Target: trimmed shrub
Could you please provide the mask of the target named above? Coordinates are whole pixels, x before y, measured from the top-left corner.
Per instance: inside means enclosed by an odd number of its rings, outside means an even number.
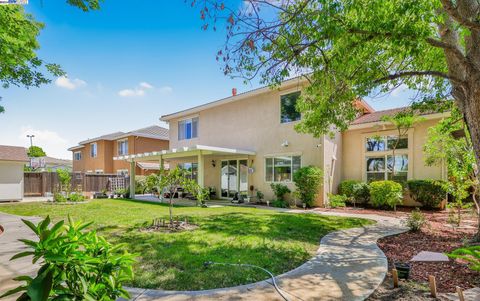
[[[360,203],[364,204],[369,202],[370,196],[369,186],[367,183],[355,180],[344,180],[339,185],[339,194],[347,196],[347,201],[352,203],[355,205],[356,203]]]
[[[60,202],[58,203],[65,202],[67,201],[67,199],[63,194],[59,192],[55,192],[53,197],[53,201],[56,202]]]
[[[409,229],[409,230],[413,232],[417,232],[421,230],[423,226],[427,223],[426,219],[423,213],[417,208],[413,210],[407,219],[404,223]]]
[[[402,185],[396,182],[388,180],[383,181],[374,181],[369,184],[370,192],[370,201],[374,207],[388,207],[396,209],[396,206],[402,203]]]
[[[318,192],[318,190],[322,183],[323,176],[323,172],[320,168],[313,166],[306,166],[308,167],[303,167],[296,171],[293,175],[293,180],[299,193],[300,200],[308,206],[310,207],[314,204],[315,197]]]
[[[339,195],[329,194],[329,204],[331,208],[344,207],[346,206],[346,202],[348,198],[347,196],[338,194]]]
[[[409,193],[410,197],[415,201],[421,203],[424,207],[429,209],[438,208],[441,202],[445,199],[447,194],[445,190],[442,186],[441,182],[433,180],[407,180],[407,186]]]
[[[69,201],[74,202],[82,202],[86,199],[85,198],[81,193],[71,193],[69,196]]]
[[[271,185],[270,185],[275,195],[277,200],[285,201],[284,200],[285,193],[286,194],[291,192],[289,188],[284,184],[280,183],[271,183]]]
[[[288,206],[287,202],[283,200],[278,199],[273,201],[272,200],[272,205],[273,207],[282,208],[287,208]]]

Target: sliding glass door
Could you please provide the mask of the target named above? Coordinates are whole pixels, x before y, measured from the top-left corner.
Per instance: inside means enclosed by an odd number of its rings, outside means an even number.
[[[248,192],[248,171],[247,160],[221,160],[221,198],[234,198],[237,193],[247,196]]]

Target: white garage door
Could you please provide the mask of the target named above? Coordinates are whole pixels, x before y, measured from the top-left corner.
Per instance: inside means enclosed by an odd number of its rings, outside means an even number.
[[[23,198],[24,182],[23,172],[24,173],[23,167],[23,163],[10,162],[6,161],[0,161],[0,201],[11,200],[19,200]]]

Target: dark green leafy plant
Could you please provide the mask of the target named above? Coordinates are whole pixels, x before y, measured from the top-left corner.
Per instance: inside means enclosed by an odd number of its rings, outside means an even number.
[[[320,168],[313,166],[307,166],[301,168],[294,173],[293,177],[297,190],[300,194],[300,198],[303,203],[310,207],[314,204],[315,198],[322,183],[323,177],[323,172]]]
[[[119,297],[129,298],[129,293],[121,286],[124,282],[132,280],[133,276],[132,265],[134,261],[134,255],[125,250],[123,245],[112,245],[94,231],[85,230],[91,223],[74,222],[69,216],[69,222],[65,226],[63,220],[49,227],[51,218],[47,217],[36,225],[26,219],[22,221],[38,236],[38,242],[25,239],[19,239],[31,249],[17,254],[10,260],[33,255],[33,263],[40,263],[41,267],[35,277],[23,276],[14,279],[26,283],[5,293],[0,297],[5,297],[20,292],[24,292],[17,300],[35,301],[58,300],[115,300]]]
[[[345,195],[347,197],[347,201],[352,203],[355,206],[357,202],[364,204],[368,202],[370,198],[370,194],[369,187],[367,183],[355,180],[344,180],[339,185],[339,194]]]
[[[446,199],[447,193],[442,184],[441,181],[429,180],[407,180],[407,186],[409,193],[410,197],[415,201],[421,203],[425,208],[431,209],[438,208],[441,202]]]
[[[402,185],[396,182],[388,180],[383,181],[375,181],[369,184],[370,188],[370,196],[371,202],[374,207],[387,207],[394,208],[396,211],[396,206],[402,203]]]
[[[291,192],[291,191],[285,184],[279,183],[271,183],[271,188],[273,191],[275,195],[277,200],[284,201],[284,198],[286,194]]]
[[[288,206],[287,202],[281,199],[277,199],[272,202],[272,206],[274,207],[281,208],[287,208]]]
[[[451,253],[446,255],[450,257],[450,258],[461,259],[466,261],[470,263],[469,268],[476,271],[480,271],[480,246],[470,246],[468,247],[460,248],[455,250]]]

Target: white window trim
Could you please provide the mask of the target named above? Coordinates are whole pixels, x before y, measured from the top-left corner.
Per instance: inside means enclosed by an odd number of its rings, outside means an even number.
[[[388,176],[389,172],[387,167],[388,159],[389,156],[393,156],[392,151],[388,152],[377,152],[382,154],[375,155],[371,154],[367,155],[364,159],[365,161],[365,176],[366,182],[368,179],[368,174],[383,174],[384,176],[384,180],[388,180]],[[384,171],[380,171],[376,172],[375,171],[369,172],[366,169],[366,161],[370,158],[383,158],[384,160]],[[404,171],[397,171],[397,172],[407,173],[407,180],[409,180],[408,174],[410,170],[410,157],[407,152],[403,151],[404,152],[395,151],[395,156],[407,155],[408,161],[408,169],[406,172]]]
[[[116,171],[117,175],[126,174],[128,175],[129,174],[129,170],[127,169],[119,169]]]
[[[128,138],[123,139],[117,140],[117,155],[120,156],[128,155],[129,150],[128,147],[129,149],[128,141],[129,143]],[[123,142],[127,142],[126,147],[126,153],[124,154],[122,153],[121,155],[120,150],[120,143]]]
[[[282,120],[282,114],[281,110],[282,102],[282,96],[298,92],[302,93],[302,90],[297,88],[293,88],[291,89],[285,90],[280,93],[279,96],[278,102],[279,104],[278,119],[280,124],[282,125],[286,125],[298,123],[302,120],[302,115],[300,112],[300,119],[295,121],[284,122],[280,121]]]
[[[98,155],[98,145],[95,141],[94,143],[90,143],[90,157],[92,158],[96,158]],[[93,157],[92,155],[92,146],[95,145],[95,153]]]
[[[191,140],[196,139],[199,137],[199,129],[200,119],[198,115],[193,115],[195,116],[190,116],[185,118],[179,119],[177,121],[177,141]],[[191,128],[192,132],[192,136],[191,138],[187,138],[179,139],[180,129],[179,123],[183,121],[183,122],[187,121],[191,121],[192,126]],[[193,137],[193,119],[194,119],[197,118],[197,136],[195,137]],[[186,136],[185,134],[184,136]]]
[[[81,161],[82,159],[82,153],[81,151],[78,151],[74,152],[74,160],[77,161]],[[78,154],[80,155],[78,160],[77,158],[76,160],[76,155]]]
[[[264,166],[264,170],[263,179],[265,183],[292,183],[293,181],[293,157],[296,156],[300,157],[300,165],[299,169],[303,167],[303,160],[301,155],[292,155],[280,154],[276,154],[278,155],[270,156],[264,156],[264,163],[263,161]],[[291,171],[292,171],[290,180],[282,181],[267,181],[266,178],[266,171],[267,167],[266,160],[268,158],[272,158],[273,170],[272,169],[273,174],[273,178],[275,178],[274,170],[275,168],[275,158],[279,158],[280,157],[291,157]]]
[[[95,174],[104,174],[104,170],[102,169],[96,169],[95,172]]]
[[[367,157],[380,157],[384,155],[392,155],[393,151],[392,150],[384,151],[373,151],[367,152],[365,146],[367,138],[371,138],[377,136],[398,136],[398,130],[387,130],[385,131],[381,131],[366,133],[361,136],[361,159],[362,181],[367,182],[367,170],[366,162]],[[408,165],[407,180],[410,180],[414,178],[414,170],[415,166],[414,157],[414,128],[410,128],[405,136],[408,136],[408,149],[399,149],[395,151],[396,155],[404,154],[408,154]]]

